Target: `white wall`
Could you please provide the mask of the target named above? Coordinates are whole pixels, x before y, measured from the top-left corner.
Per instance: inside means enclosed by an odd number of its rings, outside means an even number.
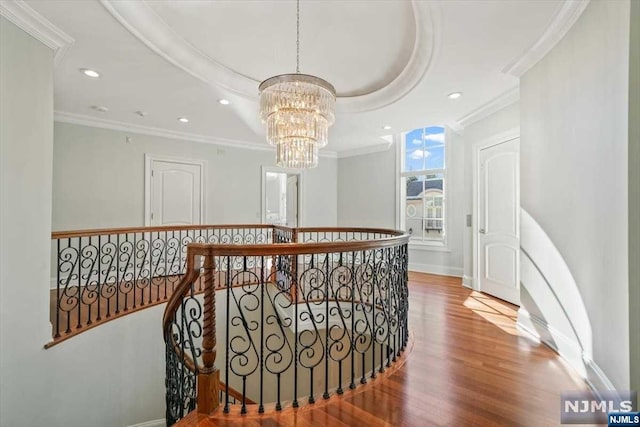
[[[144,222],[144,154],[202,160],[207,163],[205,215],[207,224],[237,223],[261,223],[261,167],[274,165],[275,152],[243,149],[117,131],[56,122],[54,137],[53,191],[53,230],[113,227],[142,226]],[[303,182],[305,195],[303,210],[304,226],[335,226],[337,221],[337,159],[321,157],[317,168],[305,171]],[[126,136],[131,137],[132,143],[126,143]]]
[[[518,128],[520,123],[520,114],[519,103],[516,102],[498,111],[483,119],[471,124],[464,129],[463,138],[466,149],[464,153],[464,211],[466,215],[472,215],[472,220],[475,221],[473,217],[473,161],[474,145],[481,144],[489,140],[495,140],[498,136],[510,131]],[[474,238],[471,226],[466,226],[465,222],[465,228],[463,232],[464,270],[464,277],[465,283],[469,286],[473,285],[473,252]]]
[[[338,225],[343,226],[368,226],[396,228],[398,179],[396,167],[396,146],[394,143],[387,151],[338,159]],[[463,276],[463,234],[465,225],[463,192],[464,186],[464,142],[461,137],[447,130],[447,167],[449,168],[446,187],[449,204],[447,232],[448,247],[445,251],[440,248],[428,248],[410,245],[409,258],[409,270],[448,275]]]
[[[37,356],[50,333],[47,329],[49,308],[47,284],[49,273],[49,248],[51,220],[51,178],[53,102],[53,55],[50,50],[5,19],[0,17],[0,235],[0,425],[26,425],[18,417],[34,411],[30,402],[38,401],[36,396],[24,392],[32,390],[37,394],[37,388],[42,386]],[[15,411],[16,407],[23,409],[24,414]]]
[[[358,226],[392,228],[396,228],[396,199],[397,183],[395,146],[385,151],[338,159],[338,226],[353,227]]]
[[[542,335],[551,331],[551,338],[556,344],[573,342],[573,349],[565,354],[575,366],[583,360],[585,373],[596,386],[607,386],[606,376],[619,389],[629,389],[629,326],[628,177],[627,173],[629,69],[629,1],[622,0],[613,2],[592,1],[565,37],[537,64],[521,78],[521,204],[524,211],[522,229],[522,262],[523,308],[536,315],[534,326],[542,327]]]
[[[0,425],[22,427],[41,425],[56,427],[103,427],[125,426],[164,417],[164,348],[160,330],[162,305],[109,323],[48,350],[42,348],[51,338],[51,326],[49,322],[49,282],[53,132],[53,52],[4,19],[0,19],[0,215]]]
[[[629,241],[629,322],[631,377],[631,389],[640,391],[640,333],[638,329],[640,325],[640,184],[640,132],[640,107],[640,2],[636,1],[631,3],[630,49],[629,72],[630,76],[629,87],[629,118],[636,118],[629,121]]]

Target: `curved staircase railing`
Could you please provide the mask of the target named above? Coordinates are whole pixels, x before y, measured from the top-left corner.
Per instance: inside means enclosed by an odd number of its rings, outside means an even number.
[[[274,228],[270,225],[198,225],[192,226],[138,227],[52,232],[52,276],[50,294],[50,317],[53,341],[44,346],[47,348],[98,325],[138,310],[166,302],[185,272],[188,243],[231,243],[238,244],[269,243],[274,241]],[[197,285],[199,293],[203,290]]]
[[[202,414],[212,414],[216,411],[242,414],[300,406],[304,400],[313,405],[318,395],[327,400],[333,393],[342,394],[345,388],[354,389],[390,366],[405,348],[408,338],[407,235],[397,231],[378,229],[297,228],[270,226],[271,233],[268,242],[216,243],[191,243],[187,244],[185,273],[168,301],[163,320],[163,327],[166,349],[167,424],[172,425],[194,410]]]

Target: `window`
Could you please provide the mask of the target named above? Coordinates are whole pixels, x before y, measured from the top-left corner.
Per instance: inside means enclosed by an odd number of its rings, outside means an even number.
[[[411,241],[438,246],[444,246],[446,233],[446,194],[445,190],[446,174],[446,157],[445,128],[436,126],[416,129],[402,135],[401,144],[400,193],[404,200],[401,201],[401,217],[403,222],[400,226],[411,234]]]

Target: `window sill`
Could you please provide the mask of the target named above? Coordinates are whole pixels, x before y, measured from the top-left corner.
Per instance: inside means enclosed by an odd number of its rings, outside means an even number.
[[[440,242],[421,242],[409,241],[409,249],[412,250],[426,251],[443,252],[450,253],[451,251],[444,243]]]

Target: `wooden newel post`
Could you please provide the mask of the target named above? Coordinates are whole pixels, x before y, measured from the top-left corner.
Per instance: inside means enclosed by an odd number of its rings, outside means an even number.
[[[219,404],[219,393],[220,389],[219,380],[219,371],[214,365],[216,357],[216,317],[215,294],[215,268],[213,256],[206,254],[204,262],[204,282],[205,286],[204,297],[204,310],[202,350],[202,367],[198,374],[197,413],[210,414],[218,408]]]

